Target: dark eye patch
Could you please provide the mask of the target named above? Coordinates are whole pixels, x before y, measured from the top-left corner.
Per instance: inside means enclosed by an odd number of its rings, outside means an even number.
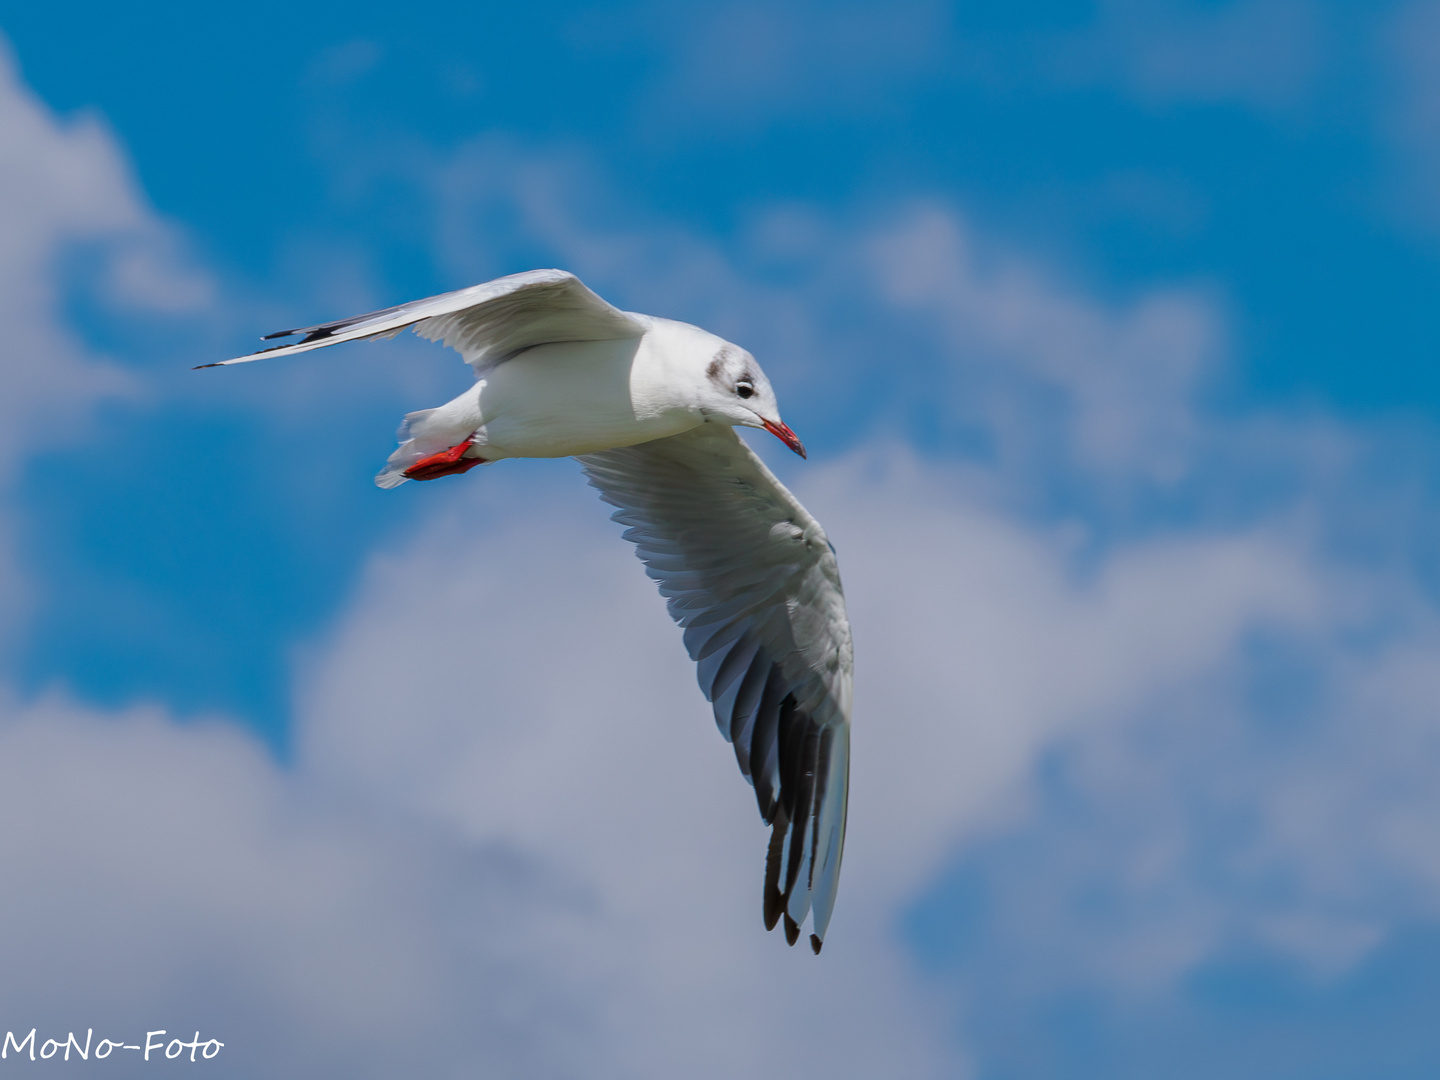
[[[726,347],[719,350],[709,363],[706,372],[708,378],[717,383],[721,382],[725,366],[731,355],[731,350]]]

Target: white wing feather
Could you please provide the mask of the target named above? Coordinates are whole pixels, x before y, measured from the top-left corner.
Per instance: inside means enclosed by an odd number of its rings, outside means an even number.
[[[772,831],[765,886],[765,924],[771,929],[783,914],[792,945],[808,912],[813,915],[811,946],[818,952],[833,909],[843,847],[847,801],[852,672],[852,646],[836,559],[822,528],[728,425],[706,424],[688,433],[579,458],[589,478],[616,513],[679,625],[722,734],[733,743],[741,770],[754,786],[761,815]]]
[[[459,351],[478,375],[530,347],[551,342],[617,339],[642,335],[647,328],[642,318],[618,310],[591,291],[572,273],[551,269],[515,274],[453,292],[346,319],[267,335],[266,340],[300,335],[302,340],[202,367],[222,366],[300,353],[348,341],[392,336],[409,326],[429,340],[440,340]]]

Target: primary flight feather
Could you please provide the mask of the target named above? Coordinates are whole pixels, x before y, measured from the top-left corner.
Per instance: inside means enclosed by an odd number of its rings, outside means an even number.
[[[346,341],[390,337],[407,327],[456,349],[477,374],[474,386],[444,405],[406,416],[399,445],[375,480],[382,487],[445,476],[508,457],[577,457],[659,586],[695,663],[701,686],[772,831],[766,862],[763,908],[767,930],[782,922],[791,945],[809,917],[812,949],[819,953],[833,910],[845,836],[853,651],[836,559],[823,529],[734,432],[736,426],[768,429],[803,458],[805,448],[781,418],[770,383],[749,352],[690,324],[617,310],[564,270],[536,270],[364,315],[267,336],[299,339],[205,368],[301,353]]]

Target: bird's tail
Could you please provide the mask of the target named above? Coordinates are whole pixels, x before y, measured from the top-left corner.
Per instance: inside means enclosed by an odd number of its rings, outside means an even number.
[[[445,447],[439,446],[428,448],[436,439],[425,431],[425,420],[438,410],[433,408],[411,412],[405,416],[397,432],[400,445],[388,458],[385,466],[375,477],[376,486],[385,489],[395,488],[410,479],[404,475],[405,471],[427,455]]]
[[[392,457],[374,478],[375,485],[383,489],[390,489],[405,483],[409,478],[404,475],[404,471],[410,465],[404,464],[397,467],[393,462],[393,454]]]

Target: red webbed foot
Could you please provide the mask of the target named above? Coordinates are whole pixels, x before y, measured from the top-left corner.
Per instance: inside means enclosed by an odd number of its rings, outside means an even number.
[[[430,480],[452,474],[462,474],[474,467],[486,463],[485,459],[478,457],[467,458],[463,456],[473,445],[468,438],[444,451],[424,457],[402,472],[406,478],[416,480]]]

